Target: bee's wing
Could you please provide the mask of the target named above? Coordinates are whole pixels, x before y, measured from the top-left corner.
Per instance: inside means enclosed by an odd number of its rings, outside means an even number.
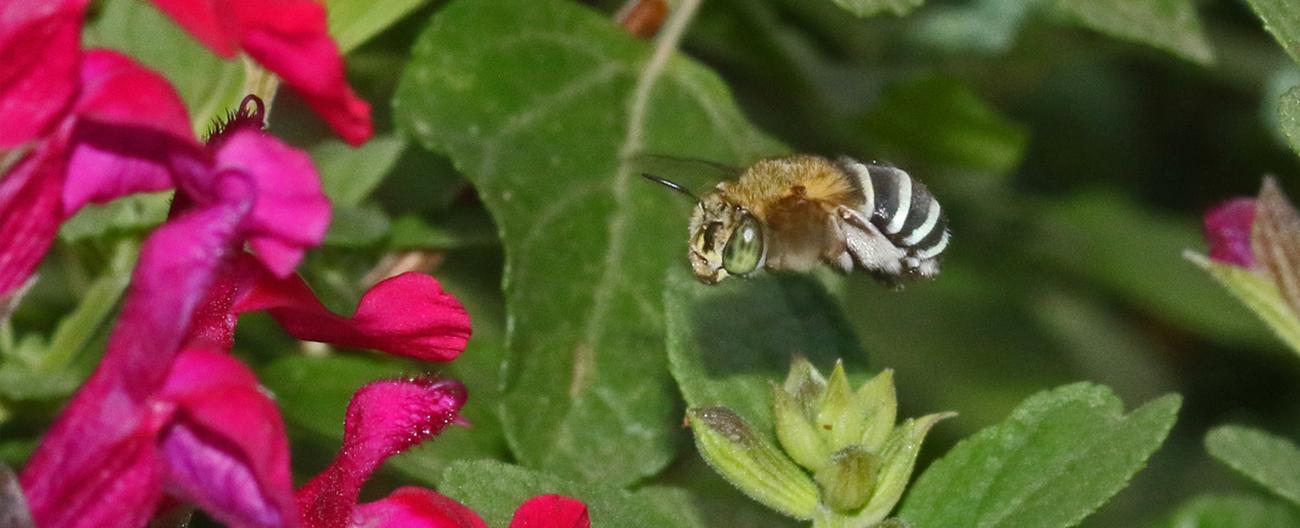
[[[675,183],[697,196],[703,195],[720,181],[738,177],[743,170],[720,162],[708,160],[642,152],[628,156],[624,161],[631,166],[634,172],[651,175]]]

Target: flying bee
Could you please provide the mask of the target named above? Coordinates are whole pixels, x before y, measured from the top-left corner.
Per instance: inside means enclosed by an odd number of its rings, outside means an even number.
[[[771,270],[808,271],[821,262],[846,273],[858,267],[886,282],[895,283],[907,278],[930,278],[939,272],[938,258],[950,242],[946,216],[927,187],[896,166],[863,163],[845,156],[835,160],[813,155],[794,155],[762,159],[742,171],[736,180],[724,180],[700,197],[676,183],[647,173],[642,176],[692,197],[697,203],[690,221],[689,258],[694,275],[703,283],[714,284],[730,276],[744,276],[764,268]]]

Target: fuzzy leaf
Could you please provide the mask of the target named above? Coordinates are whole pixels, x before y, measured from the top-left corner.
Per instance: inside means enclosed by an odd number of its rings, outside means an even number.
[[[736,164],[774,151],[776,146],[745,121],[718,76],[690,61],[667,52],[655,60],[651,44],[634,39],[602,15],[575,4],[553,0],[457,0],[441,10],[414,46],[413,59],[402,77],[394,104],[399,123],[426,147],[449,155],[478,191],[501,231],[507,256],[505,284],[510,331],[505,394],[500,404],[509,442],[521,463],[566,476],[628,484],[661,470],[677,448],[675,399],[663,357],[663,324],[660,295],[664,270],[685,260],[687,203],[641,180],[628,161],[635,152],[656,152]]]
[[[1201,64],[1208,64],[1214,61],[1213,51],[1199,21],[1194,3],[1190,0],[1057,0],[1056,9],[1079,24],[1121,39],[1149,45],[1172,53],[1187,60]]]
[[[1300,3],[1295,0],[1245,0],[1263,21],[1264,27],[1278,42],[1282,47],[1296,62],[1300,64]]]
[[[898,516],[922,528],[956,526],[979,528],[1007,527],[1030,528],[1053,528],[1074,526],[1124,486],[1163,441],[1175,419],[1181,400],[1176,394],[1161,397],[1124,416],[1121,401],[1105,387],[1080,382],[1040,393],[1024,401],[1005,422],[988,428],[963,441],[935,463],[915,482]]]
[[[1232,265],[1215,262],[1199,254],[1188,252],[1185,257],[1208,272],[1231,293],[1263,320],[1276,336],[1294,351],[1300,354],[1300,322],[1295,313],[1282,297],[1273,283],[1264,277],[1252,271]]]
[[[1264,486],[1279,496],[1289,500],[1296,505],[1300,505],[1300,449],[1292,441],[1254,429],[1238,426],[1221,426],[1210,431],[1205,438],[1206,448],[1211,455],[1252,480]]]
[[[833,0],[834,3],[860,17],[866,17],[889,11],[895,15],[902,16],[922,5],[924,0]]]
[[[629,492],[621,489],[599,485],[578,483],[547,474],[495,461],[454,462],[444,473],[439,491],[463,503],[482,516],[488,526],[503,527],[508,525],[515,509],[527,499],[542,494],[559,494],[582,501],[588,508],[592,526],[605,528],[676,527],[687,528],[695,526],[686,515],[671,512],[661,503],[662,492]]]
[[[1289,89],[1281,96],[1278,113],[1280,127],[1291,148],[1296,154],[1300,155],[1300,86]]]
[[[1160,528],[1288,528],[1300,526],[1300,512],[1288,504],[1278,501],[1247,496],[1223,496],[1205,495],[1193,499],[1178,508],[1171,517],[1162,524]]]
[[[765,441],[775,444],[771,381],[784,379],[794,357],[801,355],[822,368],[829,368],[837,359],[844,358],[848,372],[865,373],[866,356],[853,333],[826,292],[810,278],[797,276],[765,276],[751,280],[725,282],[712,286],[701,285],[685,272],[671,273],[664,292],[670,366],[687,404],[692,407],[726,406],[744,418]]]

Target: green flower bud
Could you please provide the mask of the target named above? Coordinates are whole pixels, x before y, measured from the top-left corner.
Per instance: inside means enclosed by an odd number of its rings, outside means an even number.
[[[924,438],[933,425],[939,421],[956,415],[949,412],[928,415],[920,418],[907,420],[894,429],[878,454],[883,462],[877,480],[877,487],[869,501],[860,512],[855,515],[855,526],[870,526],[883,520],[894,507],[901,497],[909,480]]]
[[[882,464],[881,458],[858,446],[850,446],[834,453],[831,457],[829,463],[816,472],[815,479],[821,490],[821,502],[834,510],[844,512],[853,512],[866,505],[875,489]]]
[[[812,471],[816,471],[828,462],[831,453],[817,427],[810,419],[803,406],[799,404],[795,397],[774,383],[773,387],[774,401],[774,417],[776,434],[782,448],[795,462]]]
[[[861,436],[856,440],[873,452],[880,450],[890,433],[894,428],[897,410],[896,392],[893,379],[893,370],[886,369],[862,386],[857,392],[856,397],[859,407],[864,408],[866,413],[866,420]]]
[[[820,406],[828,384],[825,379],[820,373],[805,357],[798,356],[793,359],[791,368],[783,386],[786,392],[792,396],[800,405],[807,416],[812,417],[816,415],[816,411]]]
[[[699,450],[707,462],[734,486],[755,500],[779,512],[801,520],[810,520],[818,507],[818,490],[812,479],[784,454],[770,443],[753,432],[750,426],[733,411],[725,407],[689,408],[688,417]]]

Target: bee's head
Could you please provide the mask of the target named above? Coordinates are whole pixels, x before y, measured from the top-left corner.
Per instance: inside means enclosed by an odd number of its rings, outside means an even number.
[[[723,199],[722,194],[716,191],[703,196],[691,217],[689,256],[693,271],[699,280],[707,284],[716,283],[729,276],[744,276],[760,268],[765,260],[765,235],[762,224],[748,211]]]

